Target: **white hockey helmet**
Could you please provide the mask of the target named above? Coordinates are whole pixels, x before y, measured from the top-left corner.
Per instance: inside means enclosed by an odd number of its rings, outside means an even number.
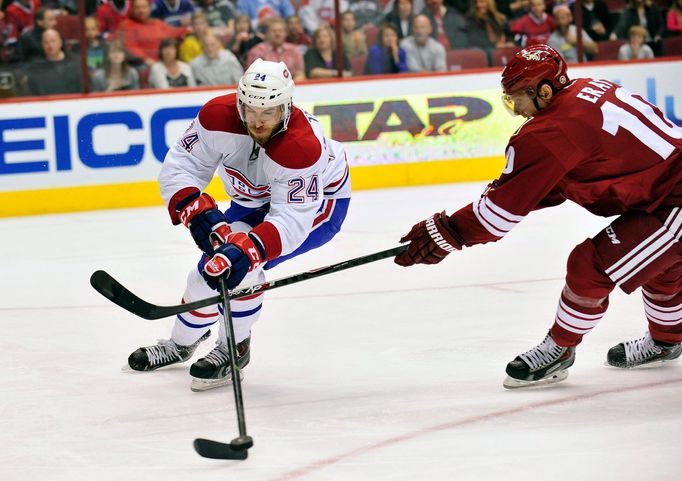
[[[282,130],[286,129],[291,115],[294,84],[291,73],[284,62],[278,62],[266,61],[258,58],[249,67],[239,81],[237,91],[239,117],[245,122],[244,107],[248,105],[257,108],[267,108],[282,106]]]

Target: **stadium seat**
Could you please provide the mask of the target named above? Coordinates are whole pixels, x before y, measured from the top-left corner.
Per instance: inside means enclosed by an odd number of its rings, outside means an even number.
[[[675,37],[669,37],[663,39],[663,54],[666,56],[682,56],[682,36],[677,36]]]
[[[365,66],[366,62],[366,55],[361,55],[357,56],[353,56],[349,58],[353,75],[364,75]]]
[[[378,42],[378,38],[379,28],[373,25],[365,28],[364,31],[366,41],[366,45],[369,46],[373,45]]]
[[[605,0],[604,2],[608,8],[609,12],[620,12],[624,11],[627,7],[627,0]]]
[[[149,83],[151,68],[145,65],[138,69],[139,81],[140,89],[146,89],[150,88],[150,81]]]
[[[491,53],[491,62],[492,66],[496,67],[500,66],[505,67],[510,59],[522,48],[514,46],[512,47],[508,47],[498,48],[494,49]]]
[[[79,17],[76,15],[58,15],[57,20],[56,29],[60,34],[64,42],[65,49],[71,49],[72,47],[80,42],[81,26]]]
[[[446,58],[447,66],[448,70],[454,71],[475,68],[484,68],[488,66],[488,63],[486,54],[483,50],[475,48],[470,49],[455,49],[447,51]]]
[[[594,60],[618,60],[618,52],[621,46],[627,42],[623,40],[606,40],[597,42],[598,49],[598,53],[595,55]]]

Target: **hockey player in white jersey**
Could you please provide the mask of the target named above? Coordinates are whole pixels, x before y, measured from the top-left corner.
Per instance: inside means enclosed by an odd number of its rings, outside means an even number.
[[[315,117],[292,104],[294,85],[291,75],[285,64],[257,59],[239,81],[237,92],[217,97],[205,104],[182,137],[168,152],[159,176],[160,190],[174,224],[185,224],[203,255],[198,265],[189,273],[183,301],[187,302],[215,295],[219,277],[226,275],[228,288],[265,282],[264,270],[326,243],[339,231],[347,213],[351,193],[348,164],[342,144],[324,136],[322,125]],[[151,346],[139,348],[129,356],[128,363],[133,370],[147,371],[189,360],[200,342],[209,337],[209,327],[221,319],[221,307],[217,305],[177,315],[170,338]],[[226,335],[220,322],[220,335],[215,348],[205,357],[192,364],[190,370],[195,391],[226,384],[231,378]],[[230,301],[238,353],[237,365],[241,369],[249,363],[251,328],[260,315],[264,293]],[[231,200],[229,208],[223,214],[209,194],[203,191],[217,171]]]

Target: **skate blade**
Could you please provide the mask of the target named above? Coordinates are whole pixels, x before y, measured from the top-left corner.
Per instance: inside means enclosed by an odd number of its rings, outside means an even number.
[[[645,363],[641,364],[626,366],[616,366],[609,364],[607,360],[604,362],[604,366],[614,369],[625,370],[644,370],[652,368],[659,368],[662,364],[670,362],[676,359],[665,359],[663,360],[658,360]]]
[[[191,391],[196,392],[202,392],[214,389],[228,385],[232,384],[232,377],[233,376],[229,375],[225,377],[218,379],[210,379],[192,378],[192,382],[190,387]],[[243,371],[239,371],[240,378],[240,382],[244,377]]]
[[[562,370],[551,374],[550,376],[534,381],[519,380],[508,376],[503,382],[504,388],[509,389],[540,387],[546,386],[560,382],[564,380],[568,377],[568,370]]]

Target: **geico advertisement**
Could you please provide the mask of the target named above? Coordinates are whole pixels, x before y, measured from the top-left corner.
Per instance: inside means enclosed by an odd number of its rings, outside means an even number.
[[[152,92],[136,95],[27,102],[3,102],[0,115],[0,191],[9,191],[154,180],[168,148],[178,138],[206,100],[226,92],[225,88],[212,90]],[[328,136],[346,142],[351,166],[364,166],[501,156],[509,136],[519,124],[519,119],[510,117],[500,103],[499,70],[492,73],[400,78],[299,85],[293,98],[298,105],[316,115],[324,125]],[[614,80],[660,106],[670,118],[679,123],[681,101],[677,82],[682,75],[682,62],[654,62],[642,64],[570,68],[573,77],[594,76]]]

